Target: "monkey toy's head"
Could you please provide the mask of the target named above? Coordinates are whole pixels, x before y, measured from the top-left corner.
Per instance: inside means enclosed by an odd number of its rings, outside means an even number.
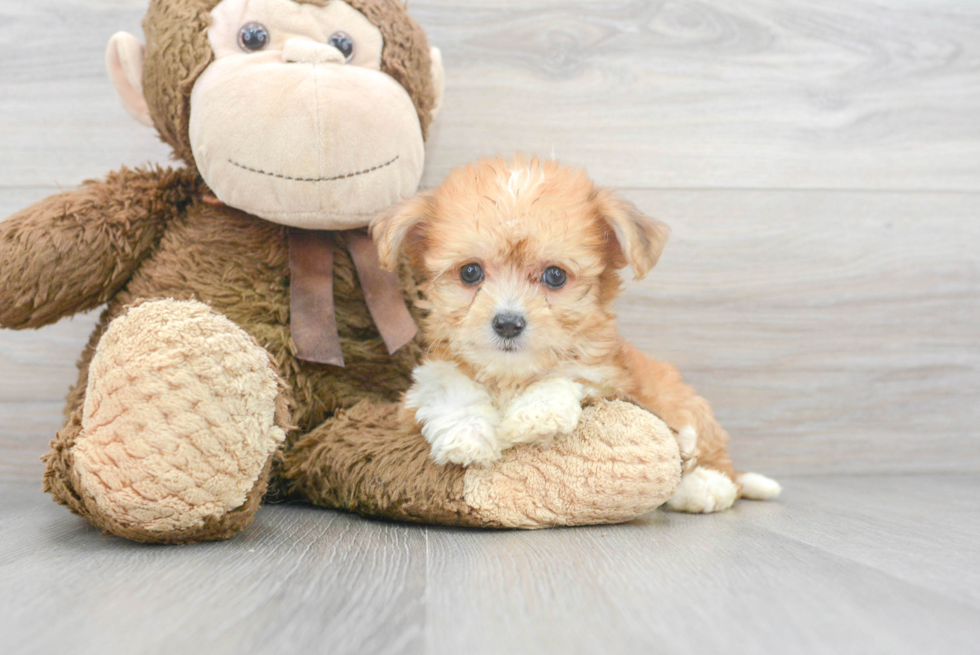
[[[443,72],[440,51],[428,47],[423,30],[410,18],[400,0],[152,0],[144,24],[147,46],[129,34],[116,34],[108,47],[107,62],[112,80],[127,111],[143,123],[155,127],[180,159],[195,167],[217,198],[227,205],[280,224],[311,229],[342,230],[363,227],[380,211],[416,190],[423,171],[425,134],[442,100]]]

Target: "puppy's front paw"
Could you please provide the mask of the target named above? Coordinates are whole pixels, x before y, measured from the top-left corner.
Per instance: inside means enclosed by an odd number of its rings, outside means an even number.
[[[682,461],[687,461],[693,458],[697,448],[698,435],[696,430],[692,425],[687,425],[680,430],[676,437],[680,451]]]
[[[581,400],[582,396],[581,385],[568,380],[553,380],[547,384],[515,398],[507,408],[500,429],[501,439],[509,445],[523,443],[546,442],[557,436],[570,434],[577,428],[582,414]]]
[[[668,507],[674,511],[690,513],[710,513],[722,511],[730,508],[734,503],[738,494],[738,489],[734,482],[722,472],[699,466],[692,471],[684,475],[672,498],[667,503]]]
[[[680,452],[682,464],[682,471],[686,474],[691,472],[698,466],[698,458],[695,454],[697,450],[698,435],[696,430],[692,425],[687,425],[677,433],[676,438]]]
[[[463,415],[449,419],[425,423],[422,428],[423,435],[431,445],[431,457],[437,464],[486,465],[500,458],[502,450],[497,438],[495,422],[488,417],[477,414]]]

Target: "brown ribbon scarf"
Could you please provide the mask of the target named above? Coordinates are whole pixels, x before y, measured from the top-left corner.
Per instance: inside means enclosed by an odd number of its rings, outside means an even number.
[[[343,244],[351,255],[371,316],[388,350],[392,354],[411,341],[417,333],[417,327],[407,307],[397,275],[381,269],[375,245],[365,230],[334,232],[289,228],[289,241],[291,333],[297,348],[297,358],[307,361],[344,367],[344,362],[336,319],[333,286],[334,249]]]

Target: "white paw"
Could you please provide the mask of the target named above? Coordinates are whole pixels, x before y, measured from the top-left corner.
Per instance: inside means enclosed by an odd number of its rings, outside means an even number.
[[[502,450],[496,435],[499,422],[499,414],[485,388],[462,373],[454,363],[432,359],[413,371],[414,383],[405,396],[406,407],[416,410],[415,417],[421,428],[422,433],[431,446],[431,457],[439,464],[453,463],[467,466],[473,464],[487,464],[499,458]]]
[[[691,458],[695,452],[697,446],[698,436],[696,429],[693,426],[689,425],[682,428],[677,435],[677,440],[682,459],[687,460]]]
[[[738,494],[738,489],[734,482],[724,474],[715,470],[699,466],[683,476],[679,485],[673,496],[667,503],[668,507],[674,511],[692,513],[709,513],[722,511],[731,507],[734,503]]]
[[[744,473],[737,476],[737,483],[742,486],[742,497],[747,499],[756,500],[768,500],[773,499],[779,496],[782,490],[781,486],[778,482],[760,474],[754,473]]]
[[[581,385],[568,380],[554,380],[548,382],[548,386],[520,396],[514,399],[506,409],[500,429],[501,438],[507,445],[548,442],[556,436],[571,434],[578,426],[582,413],[581,401],[582,397]]]
[[[422,434],[431,445],[431,457],[437,464],[486,465],[500,458],[502,450],[496,436],[496,425],[486,414],[490,412],[468,413],[461,412],[459,416],[445,417],[440,420],[431,420],[422,425]]]

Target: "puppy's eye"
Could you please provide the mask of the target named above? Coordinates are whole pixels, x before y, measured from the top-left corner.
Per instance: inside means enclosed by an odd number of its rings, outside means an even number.
[[[270,42],[270,34],[265,26],[256,22],[250,22],[243,26],[239,31],[238,42],[241,49],[247,52],[256,52],[264,49]]]
[[[484,277],[484,273],[483,268],[478,264],[472,263],[462,267],[460,270],[460,277],[463,282],[469,286],[473,286],[483,281]]]
[[[345,58],[345,62],[349,62],[352,58],[354,51],[354,45],[353,41],[349,35],[342,31],[337,31],[330,36],[328,40],[328,44],[334,47],[342,53]]]
[[[545,270],[542,276],[542,282],[549,287],[556,290],[562,288],[567,282],[567,274],[563,269],[552,266]]]

